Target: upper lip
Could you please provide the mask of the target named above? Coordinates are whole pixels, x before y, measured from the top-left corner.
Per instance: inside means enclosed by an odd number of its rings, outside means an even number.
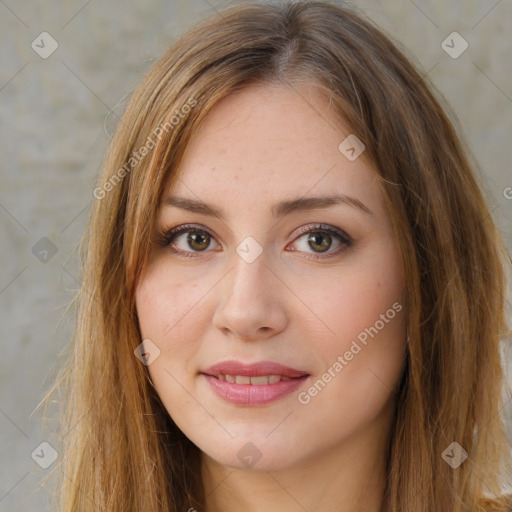
[[[220,362],[200,372],[206,374],[214,376],[219,375],[251,376],[278,375],[284,376],[292,378],[297,377],[301,377],[309,374],[301,370],[289,367],[270,361],[263,361],[250,364],[246,364],[232,360],[227,360],[229,361]]]

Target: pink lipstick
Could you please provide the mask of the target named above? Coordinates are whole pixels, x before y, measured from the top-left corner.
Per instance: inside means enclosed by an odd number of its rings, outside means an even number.
[[[269,361],[264,361],[252,364],[245,364],[235,361],[226,361],[214,365],[200,372],[217,395],[226,401],[235,404],[247,406],[264,405],[275,401],[295,391],[310,375],[306,372]]]

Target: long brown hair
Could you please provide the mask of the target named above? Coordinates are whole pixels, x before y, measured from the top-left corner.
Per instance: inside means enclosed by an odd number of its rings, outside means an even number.
[[[399,390],[389,452],[385,510],[391,512],[512,511],[512,498],[502,494],[504,482],[512,478],[512,468],[502,412],[504,379],[499,340],[510,335],[505,322],[505,250],[485,202],[472,158],[441,104],[442,98],[393,41],[350,5],[339,6],[323,1],[258,3],[242,2],[207,18],[174,43],[156,63],[133,94],[105,157],[86,234],[80,245],[83,286],[75,298],[76,322],[68,359],[50,393],[64,387],[58,491],[60,512],[205,510],[199,451],[174,424],[151,384],[146,366],[133,353],[141,341],[133,294],[150,252],[151,232],[162,190],[178,179],[177,170],[192,137],[205,115],[224,97],[253,83],[317,84],[350,129],[367,147],[363,155],[379,174],[403,264],[406,285],[408,320],[407,363]],[[469,456],[456,470],[441,455],[455,441]]]

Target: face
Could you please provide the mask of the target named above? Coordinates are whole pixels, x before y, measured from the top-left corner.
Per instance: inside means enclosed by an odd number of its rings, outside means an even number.
[[[257,460],[257,469],[269,470],[285,469],[320,456],[362,434],[389,413],[403,369],[405,340],[404,287],[399,258],[379,181],[370,167],[344,142],[349,133],[314,86],[265,86],[249,87],[224,99],[210,112],[195,135],[179,171],[180,180],[165,194],[154,230],[161,244],[154,246],[149,262],[136,287],[136,305],[141,333],[148,353],[158,347],[159,355],[147,366],[153,383],[167,411],[184,434],[208,456],[222,465],[247,469]]]

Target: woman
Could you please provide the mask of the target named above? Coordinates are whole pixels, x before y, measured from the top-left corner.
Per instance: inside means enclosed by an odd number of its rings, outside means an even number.
[[[512,497],[502,493],[511,480],[511,464],[501,411],[503,376],[498,342],[507,332],[504,316],[505,277],[501,258],[506,255],[462,143],[431,89],[394,43],[351,7],[310,1],[291,3],[246,3],[221,11],[192,29],[159,59],[134,93],[111,144],[94,195],[96,199],[82,247],[83,273],[72,352],[58,382],[69,390],[64,408],[61,511],[192,511],[271,510],[447,512],[512,511]]]

